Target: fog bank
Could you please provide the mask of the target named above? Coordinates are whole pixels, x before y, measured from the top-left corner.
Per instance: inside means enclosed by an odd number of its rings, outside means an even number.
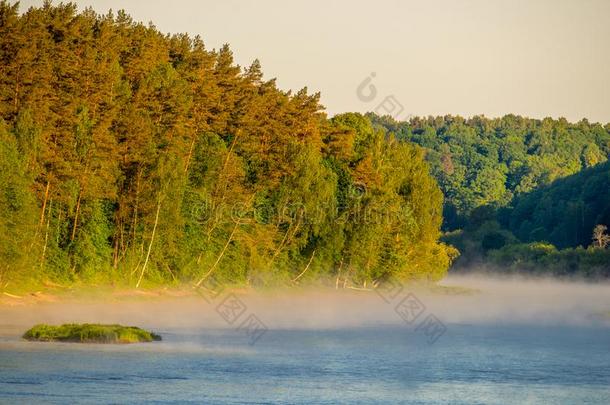
[[[0,307],[0,336],[17,336],[34,324],[43,322],[53,324],[69,322],[85,322],[130,324],[160,330],[169,329],[234,328],[248,316],[255,316],[270,329],[294,328],[298,329],[333,328],[406,324],[397,309],[404,299],[416,300],[422,306],[418,310],[419,320],[432,314],[445,323],[516,323],[592,325],[610,322],[600,314],[610,312],[610,283],[589,284],[578,282],[566,282],[549,279],[504,278],[476,275],[448,276],[440,285],[447,287],[465,287],[473,290],[464,293],[463,289],[448,288],[431,290],[414,286],[404,286],[393,298],[383,297],[376,292],[366,291],[323,289],[322,290],[288,289],[275,292],[221,293],[215,298],[208,297],[207,301],[198,296],[175,298],[133,299],[111,297],[103,301],[64,301],[38,304],[31,306]],[[231,322],[222,315],[223,304],[237,303],[241,318]]]

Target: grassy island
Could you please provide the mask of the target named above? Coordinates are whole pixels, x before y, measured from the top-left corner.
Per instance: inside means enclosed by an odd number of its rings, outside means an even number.
[[[88,343],[131,343],[160,341],[162,337],[154,333],[144,330],[140,328],[131,326],[95,324],[64,324],[60,326],[55,326],[43,324],[39,324],[26,331],[22,338],[32,341],[42,341],[49,342],[54,341],[65,342]]]

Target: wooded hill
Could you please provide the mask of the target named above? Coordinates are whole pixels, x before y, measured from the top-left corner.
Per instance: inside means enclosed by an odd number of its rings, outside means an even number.
[[[0,270],[0,287],[47,281],[57,282],[116,283],[134,286],[186,282],[200,285],[209,282],[259,285],[321,279],[348,285],[378,282],[391,275],[404,279],[440,279],[445,273],[456,250],[439,242],[443,196],[426,163],[423,149],[411,143],[394,141],[360,114],[344,114],[328,120],[316,94],[278,90],[274,80],[265,80],[257,60],[245,69],[235,64],[228,45],[218,50],[207,50],[201,38],[181,34],[169,35],[134,21],[123,12],[100,15],[89,9],[79,13],[74,4],[45,5],[20,14],[17,6],[0,1]]]
[[[457,116],[414,118],[407,122],[397,122],[388,117],[380,117],[370,114],[372,121],[405,142],[413,142],[425,148],[432,171],[445,195],[445,222],[446,240],[460,249],[461,255],[456,264],[456,268],[477,269],[486,267],[501,271],[516,271],[610,277],[610,251],[592,240],[595,226],[610,226],[610,166],[607,162],[610,155],[610,124],[602,125],[584,120],[572,124],[563,119],[532,119],[511,115],[494,119],[475,117],[467,119]]]

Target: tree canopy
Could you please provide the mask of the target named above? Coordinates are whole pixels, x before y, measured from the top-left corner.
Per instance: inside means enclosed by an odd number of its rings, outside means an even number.
[[[596,228],[610,225],[610,166],[607,161],[610,154],[610,123],[604,126],[584,120],[572,124],[563,119],[531,119],[510,115],[495,119],[476,117],[466,119],[456,116],[414,118],[406,123],[370,114],[371,121],[394,134],[399,139],[425,147],[428,163],[445,196],[445,240],[458,248],[462,254],[455,269],[471,269],[490,268],[502,271],[518,271],[601,277],[610,277],[610,250],[594,249],[592,239]],[[596,237],[605,241],[603,234]]]
[[[46,4],[19,14],[18,5],[0,1],[0,192],[0,234],[5,240],[0,246],[0,286],[29,280],[63,282],[109,282],[136,285],[187,282],[200,284],[210,281],[258,285],[326,278],[352,284],[375,283],[386,277],[437,280],[444,275],[456,250],[439,242],[443,195],[429,172],[423,149],[409,142],[397,142],[359,113],[326,118],[316,94],[280,90],[273,80],[265,80],[258,60],[245,69],[235,64],[230,47],[208,50],[200,37],[162,34],[153,26],[134,22],[124,11],[99,15],[89,8],[79,13],[74,3]]]
[[[509,205],[514,198],[547,185],[554,181],[607,161],[610,154],[610,124],[590,123],[584,119],[577,123],[570,123],[564,119],[533,119],[512,115],[491,119],[479,115],[468,119],[457,116],[431,117],[423,118],[417,117],[405,122],[397,122],[388,117],[379,117],[370,113],[373,122],[394,133],[398,139],[415,143],[427,149],[427,157],[433,173],[445,195],[445,219],[444,228],[449,231],[462,228],[466,225],[473,210],[482,206],[500,207]]]

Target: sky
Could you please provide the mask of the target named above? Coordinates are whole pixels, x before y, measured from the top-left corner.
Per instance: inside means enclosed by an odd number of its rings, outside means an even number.
[[[208,49],[217,49],[226,43],[230,44],[237,63],[246,67],[256,58],[260,59],[266,79],[276,78],[280,88],[297,90],[307,86],[311,92],[321,92],[321,101],[331,115],[348,111],[387,113],[400,120],[410,116],[457,114],[467,117],[482,114],[494,118],[511,113],[537,118],[564,117],[574,122],[586,118],[593,122],[610,123],[610,0],[374,0],[309,0],[305,1],[269,0],[76,0],[80,8],[90,6],[98,12],[125,9],[136,21],[153,22],[162,32],[200,34]],[[41,5],[43,0],[21,0],[21,9]]]

